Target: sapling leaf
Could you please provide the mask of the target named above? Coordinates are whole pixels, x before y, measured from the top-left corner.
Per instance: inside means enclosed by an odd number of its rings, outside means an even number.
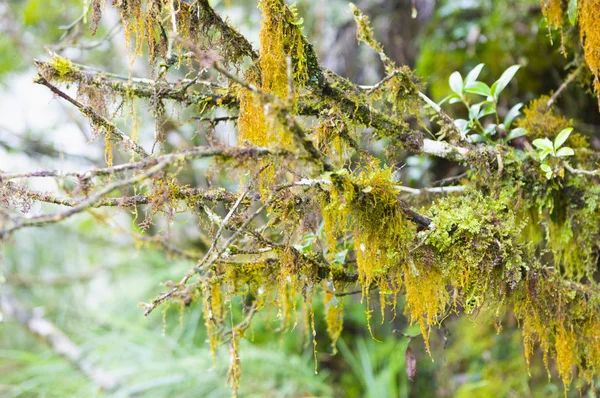
[[[479,118],[491,114],[496,113],[496,107],[493,105],[495,104],[487,104],[481,111],[479,115]]]
[[[484,65],[485,64],[481,63],[471,70],[467,75],[465,79],[465,86],[467,86],[473,83],[475,83]]]
[[[472,105],[469,109],[469,118],[470,120],[479,119],[479,114],[483,103],[479,103]]]
[[[569,147],[565,147],[561,148],[556,152],[556,156],[559,157],[565,157],[572,156],[575,154],[573,149]]]
[[[512,79],[520,67],[520,65],[513,65],[506,70],[497,81],[494,85],[496,85],[495,89],[496,90],[492,89],[492,93],[495,99],[497,100],[500,94],[506,87]]]
[[[552,153],[552,150],[548,149],[545,149],[540,152],[540,161],[543,161],[548,155]]]
[[[517,138],[520,137],[525,136],[528,132],[526,129],[522,128],[519,127],[519,128],[512,129],[506,138],[506,140],[507,142]]]
[[[491,96],[491,100],[495,100],[495,93],[497,89],[498,85],[498,81],[497,81],[493,83],[491,87],[491,91],[492,95]]]
[[[486,140],[486,139],[483,135],[477,134],[472,134],[468,136],[470,142],[475,143],[485,142]]]
[[[548,164],[544,163],[540,165],[540,168],[545,172],[551,172],[552,170],[550,166]]]
[[[490,87],[486,84],[482,82],[477,81],[466,85],[464,91],[470,93],[479,95],[486,96],[486,97],[491,95],[491,91]]]
[[[547,179],[551,179],[553,172],[551,168],[548,164],[544,163],[540,165],[540,167],[545,173],[545,175]]]
[[[573,128],[564,128],[556,137],[554,143],[554,148],[555,150],[561,147],[568,138],[573,130]]]
[[[534,140],[532,143],[535,147],[541,150],[549,150],[551,153],[554,149],[552,142],[547,138],[539,139]]]
[[[490,124],[485,127],[484,131],[486,135],[490,136],[495,134],[497,125],[495,124]]]
[[[449,84],[451,89],[460,97],[462,97],[463,93],[463,80],[461,75],[458,71],[454,71],[451,75],[449,79]]]
[[[523,105],[522,103],[518,103],[509,110],[504,120],[504,127],[506,130],[510,129],[513,120],[519,115],[520,115],[520,109],[521,109]]]
[[[468,130],[469,121],[468,121],[464,119],[457,119],[454,121],[455,126],[465,135]]]
[[[569,21],[573,26],[576,24],[577,20],[577,9],[578,1],[576,0],[569,0],[568,7],[568,11],[567,13]]]

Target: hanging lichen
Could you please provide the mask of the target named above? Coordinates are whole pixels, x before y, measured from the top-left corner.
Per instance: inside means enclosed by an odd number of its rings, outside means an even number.
[[[328,282],[322,282],[325,286],[323,290],[323,303],[325,307],[325,319],[327,326],[327,332],[331,341],[332,353],[337,354],[337,349],[336,345],[338,340],[341,335],[343,329],[344,307],[343,299],[341,297],[337,297],[334,290],[330,290],[331,288],[335,289],[335,284]]]
[[[105,134],[105,151],[104,155],[105,161],[108,167],[112,167],[113,165],[113,149],[111,141],[111,138],[109,134]]]
[[[270,139],[270,130],[267,129],[267,122],[263,103],[258,95],[247,89],[244,88],[239,91],[238,97],[240,102],[240,108],[238,120],[238,130],[239,132],[238,139],[242,144],[247,141],[254,145],[264,147],[268,146]],[[252,67],[246,75],[246,80],[252,83],[256,84],[258,78],[257,71]]]
[[[542,11],[545,18],[547,22],[549,28],[558,29],[562,27],[563,15],[562,0],[542,0]]]
[[[329,244],[330,252],[334,253],[337,246],[337,239],[349,232],[353,233],[357,262],[358,277],[364,293],[368,292],[372,283],[392,295],[398,294],[402,281],[390,281],[389,278],[394,275],[393,269],[398,268],[408,256],[410,242],[416,232],[414,226],[406,219],[397,199],[398,191],[392,176],[392,168],[381,168],[375,163],[371,163],[362,171],[351,175],[339,173],[331,176],[334,182],[331,192],[324,200],[323,211],[326,234]]]
[[[260,41],[262,50],[257,65],[249,68],[246,74],[246,80],[254,84],[262,91],[284,100],[295,93],[289,93],[290,83],[288,76],[288,57],[291,61],[293,86],[296,90],[304,86],[307,80],[307,67],[304,52],[304,46],[299,22],[281,0],[264,0],[259,2],[259,7],[262,13],[260,35]],[[260,95],[243,88],[239,92],[240,106],[240,115],[238,119],[239,136],[241,140],[247,140],[257,146],[277,146],[285,148],[291,147],[292,138],[288,131],[276,121],[274,115],[268,113],[277,111],[272,104],[268,106]],[[298,103],[294,101],[290,106],[289,111],[293,114]]]
[[[580,38],[584,51],[585,59],[588,66],[594,77],[594,87],[598,97],[600,107],[600,28],[600,0],[579,0],[578,12],[579,18]]]
[[[357,30],[356,37],[359,42],[363,42],[376,51],[389,72],[394,69],[394,64],[385,54],[382,46],[376,39],[368,17],[352,3],[349,3],[357,26]]]
[[[213,285],[207,284],[204,289],[203,296],[203,313],[206,330],[209,340],[209,344],[215,366],[217,359],[217,347],[219,343],[219,335],[217,331],[224,318],[221,297],[220,286],[218,283]]]
[[[296,253],[288,249],[283,251],[281,258],[282,264],[278,277],[277,290],[278,317],[281,321],[281,330],[287,330],[291,323],[292,316],[297,318],[296,307],[299,285],[298,277],[302,264]],[[293,323],[296,324],[297,320]]]
[[[543,14],[546,20],[549,29],[560,29],[562,42],[561,47],[562,52],[566,54],[565,45],[566,39],[564,29],[564,21],[568,19],[573,25],[577,23],[579,27],[579,38],[583,51],[585,62],[593,76],[593,85],[600,105],[600,50],[600,32],[598,29],[600,22],[600,0],[572,0],[568,2],[560,0],[541,0]],[[564,3],[569,3],[567,8]]]
[[[106,4],[106,0],[92,0],[91,8],[92,10],[92,17],[90,23],[90,29],[93,35],[95,35],[102,15],[103,10]]]
[[[413,267],[406,265],[403,268],[406,303],[406,311],[411,323],[418,323],[428,352],[431,356],[429,341],[429,334],[433,326],[437,326],[441,317],[445,312],[450,299],[447,289],[447,281],[440,269],[433,265],[427,265],[417,268],[413,265]]]

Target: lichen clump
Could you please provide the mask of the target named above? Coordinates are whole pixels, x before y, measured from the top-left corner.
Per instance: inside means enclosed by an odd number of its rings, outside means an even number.
[[[290,11],[280,0],[262,0],[258,3],[262,13],[260,34],[261,52],[258,62],[250,68],[246,76],[246,80],[254,84],[263,92],[277,97],[285,101],[290,95],[294,98],[294,92],[290,92],[290,77],[295,91],[304,86],[308,80],[307,66],[302,33],[299,21],[296,14]],[[239,93],[240,103],[240,115],[238,121],[239,139],[248,141],[257,146],[276,146],[286,148],[291,148],[291,135],[275,121],[274,112],[279,112],[273,104],[267,105],[264,98],[260,94],[252,92],[246,88],[242,88]],[[296,102],[292,97],[293,103],[288,105],[292,114],[295,113]],[[288,76],[288,57],[291,63],[291,76]]]
[[[524,108],[523,113],[525,115],[516,122],[517,126],[528,130],[528,138],[532,141],[537,138],[545,138],[554,139],[558,133],[564,129],[572,126],[572,121],[559,114],[552,106],[548,106],[549,96],[541,96],[533,100]],[[586,148],[589,144],[586,137],[577,132],[572,132],[565,144],[572,148]]]
[[[580,32],[580,39],[583,46],[586,63],[594,76],[594,84],[595,90],[599,97],[599,107],[600,105],[600,31],[598,27],[600,24],[600,0],[578,0],[578,9]]]
[[[560,29],[562,40],[562,49],[565,54],[565,44],[564,21],[569,20],[573,24],[577,23],[579,27],[579,40],[583,49],[584,58],[587,65],[593,76],[593,85],[600,105],[600,50],[600,31],[598,27],[600,23],[600,0],[579,0],[575,2],[576,8],[572,6],[573,0],[567,2],[559,0],[541,0],[542,7],[542,11],[547,22],[549,29]],[[567,8],[565,3],[569,3]]]
[[[363,171],[351,174],[339,173],[332,175],[333,184],[331,191],[323,200],[323,215],[330,253],[335,253],[339,238],[344,239],[349,232],[353,234],[357,263],[358,279],[365,293],[369,292],[371,286],[380,288],[382,293],[398,294],[402,280],[392,277],[399,274],[399,268],[408,255],[410,244],[416,232],[415,226],[407,220],[397,199],[398,191],[393,180],[391,168],[379,168],[374,164],[369,164]]]
[[[549,27],[553,29],[561,28],[562,24],[563,16],[562,0],[542,0],[542,11],[545,18]]]
[[[49,81],[66,82],[71,82],[75,74],[79,73],[79,68],[76,67],[69,59],[55,55],[50,61],[41,68],[39,72],[45,79]]]

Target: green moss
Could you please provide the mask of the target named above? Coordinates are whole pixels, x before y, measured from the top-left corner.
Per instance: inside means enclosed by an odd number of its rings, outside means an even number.
[[[65,58],[58,56],[54,56],[52,60],[50,61],[50,65],[54,68],[57,74],[57,79],[62,79],[74,70],[74,67],[71,61]]]
[[[550,97],[546,96],[542,96],[528,103],[523,112],[525,116],[517,121],[517,126],[524,128],[528,131],[528,139],[532,141],[537,138],[549,138],[553,140],[559,132],[568,127],[572,127],[572,121],[557,113],[555,109],[547,106]],[[587,139],[577,132],[572,132],[564,145],[574,148],[584,148],[589,146]]]
[[[357,268],[361,285],[366,292],[372,283],[380,285],[387,290],[386,282],[391,270],[400,266],[407,258],[410,244],[416,233],[415,225],[407,220],[397,198],[398,193],[391,168],[380,168],[376,163],[366,165],[365,169],[352,174],[340,173],[332,175],[334,183],[333,188],[323,203],[323,210],[327,234],[331,253],[335,252],[338,237],[342,237],[348,232],[354,233],[354,243],[357,256]],[[397,294],[397,288],[391,291]]]
[[[47,81],[72,82],[82,75],[79,68],[74,65],[71,61],[65,58],[55,55],[50,62],[36,62],[39,68],[39,72]]]

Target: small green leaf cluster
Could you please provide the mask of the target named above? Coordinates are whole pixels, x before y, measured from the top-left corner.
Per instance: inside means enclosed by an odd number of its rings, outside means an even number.
[[[477,80],[485,64],[479,64],[464,77],[457,70],[449,77],[449,85],[454,94],[445,98],[442,103],[448,100],[450,104],[462,102],[468,111],[468,119],[456,119],[455,124],[462,134],[464,139],[473,142],[484,142],[489,143],[495,140],[505,143],[527,134],[527,130],[518,127],[510,130],[513,120],[520,115],[521,103],[515,105],[507,112],[502,123],[498,111],[498,102],[500,94],[508,85],[520,67],[516,65],[509,67],[491,87],[485,83]],[[483,101],[471,103],[468,98],[468,94],[486,97]],[[495,122],[484,125],[484,118],[489,115],[494,115]]]
[[[563,145],[573,130],[573,128],[565,128],[558,134],[553,142],[547,138],[533,140],[532,144],[539,150],[537,151],[541,163],[540,167],[545,173],[547,179],[551,179],[555,173],[548,161],[549,154],[553,158],[567,157],[572,156],[575,154],[573,149],[569,147],[563,147]]]

